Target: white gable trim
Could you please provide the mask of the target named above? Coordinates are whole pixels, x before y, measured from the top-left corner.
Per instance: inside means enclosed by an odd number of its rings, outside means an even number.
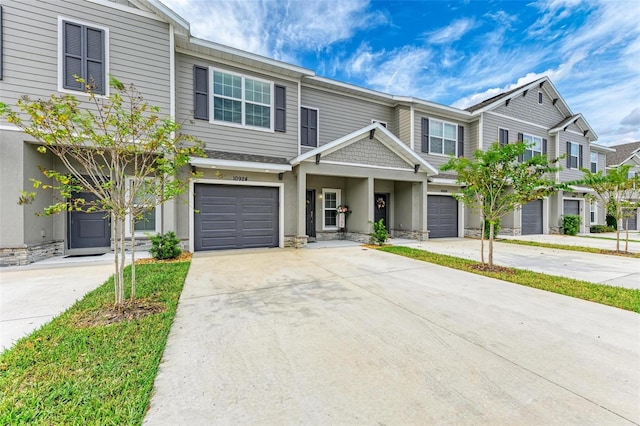
[[[374,123],[370,125],[345,136],[300,155],[289,162],[293,167],[304,161],[312,161],[317,154],[326,155],[348,146],[358,141],[364,136],[368,135],[370,131],[375,130],[374,138],[384,145],[397,155],[405,160],[409,164],[418,164],[423,167],[425,172],[434,175],[439,172],[425,160],[413,151],[388,130],[378,123]]]

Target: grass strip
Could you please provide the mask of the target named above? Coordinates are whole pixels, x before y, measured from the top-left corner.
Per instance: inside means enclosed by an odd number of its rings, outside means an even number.
[[[566,250],[573,251],[620,256],[634,258],[640,258],[640,253],[618,252],[611,250],[592,247],[566,245],[560,244],[531,241],[524,240],[502,239],[503,238],[494,240],[497,242],[520,245]],[[620,247],[624,247],[623,242]]]
[[[603,237],[592,235],[581,235],[578,237],[582,238],[586,238],[597,239],[602,240],[613,241],[614,245],[615,245],[616,238],[607,237]],[[624,245],[625,238],[623,233],[621,233],[621,236],[620,241],[621,245]],[[630,238],[628,242],[640,242],[640,240]]]
[[[137,297],[164,305],[164,311],[138,319],[102,326],[80,327],[75,323],[78,318],[113,303],[114,283],[112,278],[77,302],[68,310],[0,355],[0,424],[97,424],[108,425],[141,424],[150,398],[154,382],[190,262],[137,265]],[[130,266],[124,272],[130,277]]]
[[[522,269],[510,268],[508,272],[483,271],[472,267],[481,264],[479,262],[447,255],[439,254],[413,248],[396,246],[385,246],[379,250],[451,268],[486,276],[521,285],[544,290],[577,298],[640,313],[640,290],[597,284],[565,277],[554,276]]]

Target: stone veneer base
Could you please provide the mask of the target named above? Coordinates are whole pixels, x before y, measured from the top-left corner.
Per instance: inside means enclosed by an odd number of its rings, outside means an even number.
[[[0,267],[26,265],[55,256],[64,255],[64,241],[54,241],[49,242],[36,244],[30,244],[17,247],[6,247],[0,248]]]

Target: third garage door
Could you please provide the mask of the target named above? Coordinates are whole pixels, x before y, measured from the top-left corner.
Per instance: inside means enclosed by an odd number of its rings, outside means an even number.
[[[429,233],[429,238],[458,237],[458,203],[456,199],[450,196],[428,196],[427,202],[428,206],[427,211],[428,215],[427,222]]]
[[[195,251],[209,250],[266,247],[279,247],[279,189],[275,187],[260,187],[227,185],[195,184],[195,198],[194,243]]]
[[[522,226],[521,233],[523,235],[543,234],[543,223],[542,219],[543,215],[543,204],[542,200],[534,200],[522,206],[521,215]]]

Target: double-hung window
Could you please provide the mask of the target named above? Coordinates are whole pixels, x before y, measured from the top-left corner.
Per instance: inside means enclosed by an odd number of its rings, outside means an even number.
[[[509,132],[508,130],[503,128],[499,128],[499,145],[502,146],[507,145],[509,140]]]
[[[592,201],[590,204],[590,224],[596,224],[597,222],[597,205],[595,201]]]
[[[429,119],[429,152],[431,153],[456,156],[457,140],[457,125],[437,120]]]
[[[323,208],[323,230],[338,230],[337,208],[341,202],[341,189],[335,189],[323,188],[322,192],[323,198],[322,202]]]
[[[318,147],[318,110],[316,109],[305,107],[301,107],[300,130],[300,142],[302,146],[314,147]]]
[[[590,169],[592,173],[596,173],[598,170],[598,154],[595,152],[591,152],[590,155]]]
[[[235,125],[273,130],[273,121],[272,117],[273,107],[272,103],[273,97],[273,83],[253,78],[242,75],[214,69],[212,78],[213,84],[213,122],[224,123]]]
[[[104,95],[108,93],[106,79],[108,60],[107,47],[108,29],[94,26],[90,24],[79,23],[59,18],[60,55],[59,62],[59,89],[64,90],[85,91],[85,85],[89,83],[94,93]],[[76,81],[76,76],[84,80],[84,83]]]
[[[542,155],[543,151],[543,141],[541,137],[525,134],[523,134],[523,141],[527,147],[526,148],[524,154],[524,160],[526,161],[530,159],[536,155]]]
[[[582,150],[580,145],[576,143],[567,142],[567,167],[573,169],[578,169],[581,165],[581,152]]]
[[[154,233],[159,232],[160,226],[160,212],[152,189],[153,181],[149,178],[136,185],[136,181],[132,178],[127,180],[127,187],[129,196],[133,196],[133,205],[135,217],[133,223],[133,230],[136,235],[142,235],[146,233]],[[131,235],[131,211],[126,222],[127,235]]]

